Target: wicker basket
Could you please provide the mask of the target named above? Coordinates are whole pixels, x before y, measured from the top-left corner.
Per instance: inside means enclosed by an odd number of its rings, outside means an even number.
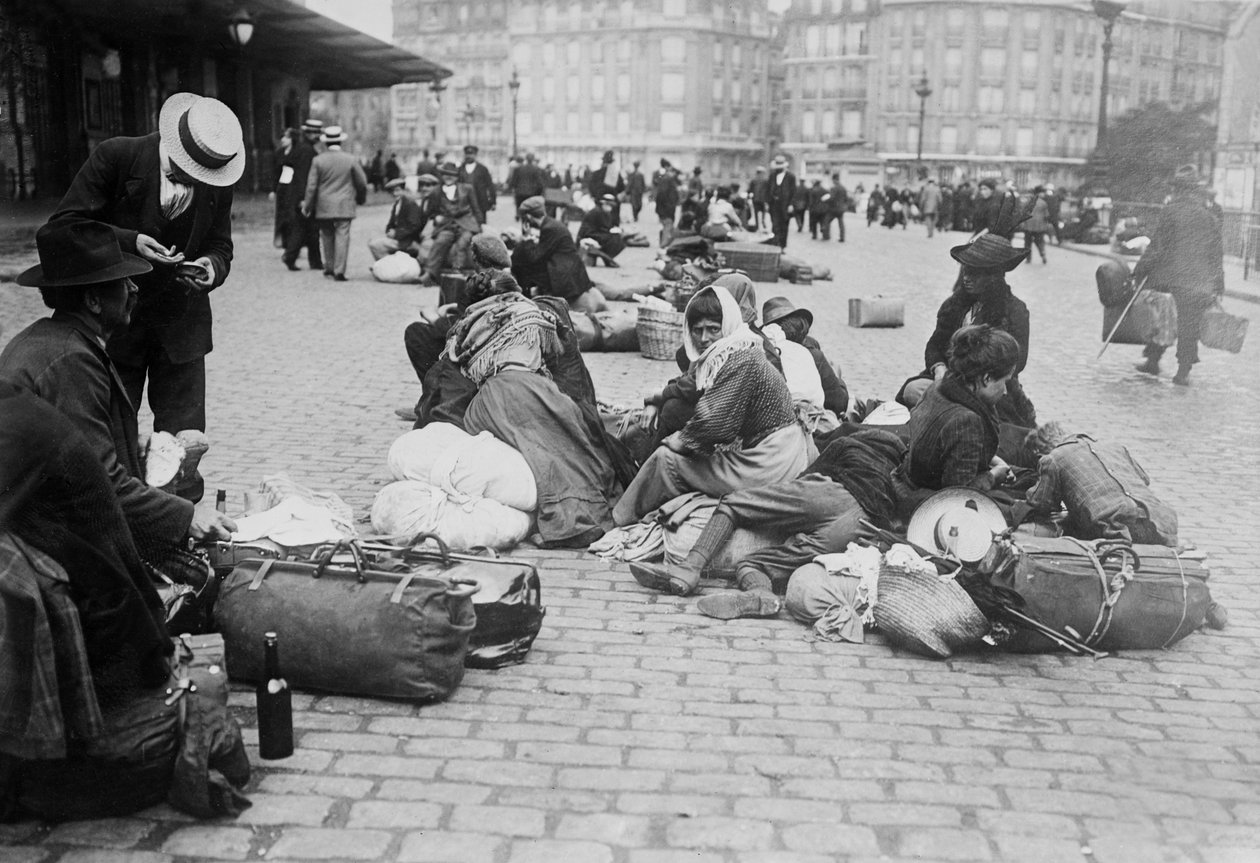
[[[952,579],[942,580],[936,576],[885,565],[880,569],[876,602],[872,610],[876,626],[892,641],[916,653],[937,658],[948,658],[953,652],[975,646],[989,630],[988,621],[966,592]]]
[[[656,360],[672,360],[682,343],[685,326],[685,318],[683,313],[672,309],[663,310],[647,306],[639,306],[636,327],[641,355]]]
[[[729,242],[715,244],[715,251],[723,255],[726,266],[744,270],[753,281],[774,282],[778,281],[780,249],[775,246],[758,243]]]

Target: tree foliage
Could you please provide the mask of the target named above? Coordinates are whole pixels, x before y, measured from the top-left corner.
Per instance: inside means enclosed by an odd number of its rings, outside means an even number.
[[[1095,151],[1095,158],[1105,155],[1108,165],[1108,184],[1113,200],[1136,202],[1162,202],[1168,193],[1170,179],[1178,166],[1189,163],[1201,164],[1204,155],[1214,147],[1217,130],[1209,119],[1213,105],[1208,102],[1193,104],[1177,110],[1161,102],[1152,102],[1122,115],[1109,125],[1105,143],[1106,154]]]

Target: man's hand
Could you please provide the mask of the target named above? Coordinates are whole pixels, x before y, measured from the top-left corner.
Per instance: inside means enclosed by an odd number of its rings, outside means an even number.
[[[990,462],[990,473],[994,485],[999,485],[1007,482],[1011,475],[1011,468],[1004,460],[995,455]]]
[[[138,234],[136,240],[136,250],[138,255],[147,260],[158,263],[171,265],[184,261],[184,255],[176,251],[175,247],[167,248],[161,245],[157,240],[146,234]]]
[[[175,281],[190,291],[199,292],[204,292],[212,288],[215,283],[215,270],[211,258],[202,256],[191,263],[201,268],[200,274],[195,276],[189,275],[178,276]]]
[[[187,534],[195,540],[231,540],[231,534],[238,528],[235,521],[226,515],[215,510],[201,506],[197,506],[194,511],[194,515]]]
[[[947,371],[947,366],[943,363],[936,363],[932,369],[933,377],[934,381],[939,381],[943,380]]]
[[[651,433],[656,426],[659,413],[659,408],[654,405],[646,405],[639,413],[637,420],[637,424],[644,433]]]

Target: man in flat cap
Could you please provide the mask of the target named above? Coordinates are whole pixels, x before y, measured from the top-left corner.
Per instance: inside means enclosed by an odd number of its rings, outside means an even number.
[[[387,223],[385,235],[372,238],[368,244],[374,261],[398,251],[404,251],[415,257],[419,254],[421,235],[428,219],[419,202],[406,188],[406,181],[401,177],[388,180],[384,186],[395,197]],[[418,178],[417,186],[425,196],[438,185],[438,179],[430,174]]]
[[[243,175],[245,159],[241,126],[235,114],[219,100],[178,92],[167,99],[160,112],[157,132],[137,138],[119,137],[104,141],[89,155],[51,219],[76,218],[98,220],[111,226],[123,251],[144,258],[152,269],[134,278],[140,293],[128,326],[118,328],[107,347],[132,405],[138,408],[146,383],[156,431],[206,430],[205,357],[212,349],[212,317],[208,293],[224,283],[234,254],[231,230],[232,187]],[[192,501],[200,500],[205,487],[196,471],[177,492]]]
[[[489,169],[477,160],[478,148],[470,143],[463,148],[464,160],[459,169],[459,182],[471,186],[476,194],[479,210],[478,221],[484,225],[490,211],[496,208],[497,190]]]

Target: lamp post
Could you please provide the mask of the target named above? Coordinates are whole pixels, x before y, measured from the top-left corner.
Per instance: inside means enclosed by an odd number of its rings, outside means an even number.
[[[925,70],[914,92],[920,98],[920,108],[916,159],[919,173],[923,174],[922,158],[926,100],[933,92],[929,84]]]
[[[430,126],[430,133],[431,143],[437,142],[438,134],[438,127],[441,120],[442,112],[442,93],[448,88],[441,78],[435,78],[430,84],[428,89],[432,93],[435,104],[434,120],[437,121]]]
[[[472,126],[476,116],[476,112],[470,102],[467,102],[465,108],[461,114],[461,118],[465,128],[465,144],[472,143]]]
[[[1115,0],[1092,0],[1093,12],[1103,20],[1104,38],[1102,45],[1102,71],[1101,75],[1096,149],[1105,155],[1107,123],[1107,105],[1109,93],[1109,64],[1113,46],[1112,31],[1116,20],[1124,10],[1126,3]]]
[[[517,120],[518,95],[521,84],[515,67],[508,83],[511,95],[512,107],[512,158],[518,157]]]

